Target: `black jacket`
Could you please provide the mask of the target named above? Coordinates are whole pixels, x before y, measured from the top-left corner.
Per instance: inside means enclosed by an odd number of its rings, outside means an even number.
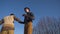
[[[34,20],[34,14],[31,12],[27,12],[29,13],[24,14],[24,22],[27,23],[30,21]]]

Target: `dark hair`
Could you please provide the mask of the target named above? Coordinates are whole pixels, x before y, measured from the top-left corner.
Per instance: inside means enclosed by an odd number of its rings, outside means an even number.
[[[29,9],[30,12],[30,8],[29,7],[25,7],[24,10]]]
[[[10,15],[14,15],[12,12]]]

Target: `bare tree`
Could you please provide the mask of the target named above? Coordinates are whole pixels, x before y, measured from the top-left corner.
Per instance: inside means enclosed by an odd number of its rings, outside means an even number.
[[[33,34],[60,34],[60,18],[48,17],[44,17],[41,19],[40,20],[33,29]]]

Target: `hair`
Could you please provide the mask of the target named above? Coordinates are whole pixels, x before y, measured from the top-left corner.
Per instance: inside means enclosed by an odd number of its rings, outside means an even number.
[[[30,12],[30,8],[29,7],[25,7],[24,10],[29,9]]]
[[[10,15],[14,15],[12,12]]]

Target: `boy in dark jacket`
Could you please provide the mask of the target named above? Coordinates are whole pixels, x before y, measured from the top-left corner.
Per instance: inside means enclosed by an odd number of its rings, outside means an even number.
[[[27,14],[23,14],[24,18],[24,23],[23,24],[25,25],[24,30],[24,34],[32,34],[32,20],[34,20],[34,16],[32,12],[29,11],[31,10],[27,7],[25,7],[24,10],[26,13]]]

